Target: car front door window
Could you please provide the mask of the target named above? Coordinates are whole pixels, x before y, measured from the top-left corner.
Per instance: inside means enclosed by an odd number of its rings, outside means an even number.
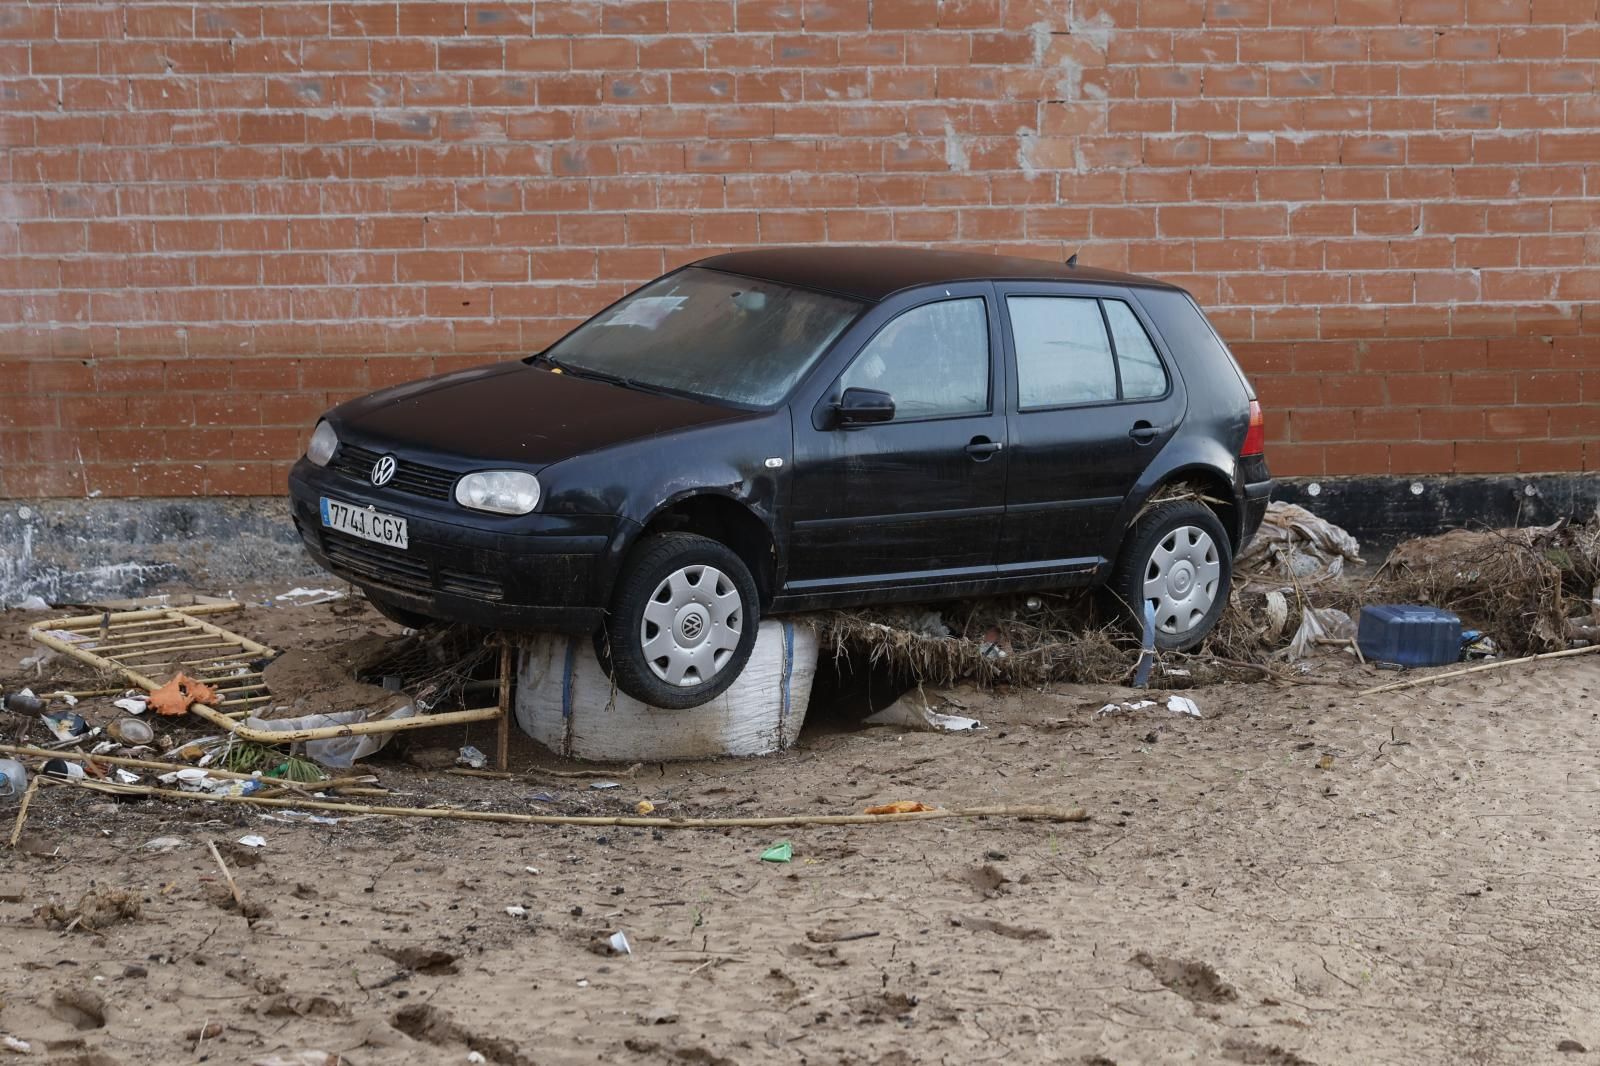
[[[895,422],[976,414],[988,411],[990,376],[988,318],[982,298],[961,298],[924,305],[904,312],[877,333],[840,379],[840,388],[878,389],[891,395],[896,407]]]

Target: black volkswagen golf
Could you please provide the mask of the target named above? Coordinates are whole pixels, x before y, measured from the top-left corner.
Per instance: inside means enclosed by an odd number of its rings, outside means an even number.
[[[674,271],[622,298],[537,355],[382,390],[333,408],[317,426],[289,480],[295,524],[314,559],[362,588],[386,615],[409,624],[440,618],[504,628],[596,633],[618,687],[642,701],[668,709],[695,706],[722,692],[744,668],[762,615],[796,610],[959,597],[1090,584],[1106,584],[1138,619],[1152,612],[1159,647],[1184,650],[1202,641],[1227,603],[1233,558],[1260,524],[1270,489],[1259,404],[1229,351],[1186,291],[1141,277],[1027,259],[905,249],[770,249],[714,256]]]

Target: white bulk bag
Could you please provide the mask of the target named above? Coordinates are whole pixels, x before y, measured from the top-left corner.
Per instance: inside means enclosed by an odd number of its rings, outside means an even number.
[[[761,622],[752,654],[740,677],[722,694],[701,706],[680,710],[663,709],[640,703],[616,689],[596,658],[592,638],[542,634],[528,638],[521,646],[515,708],[518,724],[529,735],[560,755],[588,760],[626,762],[759,755],[787,749],[795,743],[804,720],[818,658],[818,639],[811,627],[770,620]]]

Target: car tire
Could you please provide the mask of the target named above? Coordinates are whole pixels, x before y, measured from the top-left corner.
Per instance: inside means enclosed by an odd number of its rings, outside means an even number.
[[[1155,647],[1165,651],[1188,651],[1204,641],[1226,608],[1230,592],[1233,560],[1230,541],[1220,521],[1208,507],[1194,501],[1175,501],[1156,505],[1141,516],[1128,533],[1108,586],[1132,621],[1136,632],[1142,632],[1145,602],[1155,603]]]
[[[641,542],[624,564],[602,635],[602,658],[619,690],[646,704],[667,709],[685,709],[701,705],[725,691],[739,677],[754,647],[759,619],[759,601],[755,583],[743,561],[729,547],[709,538],[684,532],[655,535]]]

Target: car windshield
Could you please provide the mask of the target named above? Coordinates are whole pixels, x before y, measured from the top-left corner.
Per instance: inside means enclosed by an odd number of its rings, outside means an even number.
[[[557,366],[580,375],[587,372],[639,388],[657,389],[746,406],[769,406],[780,401],[865,306],[857,301],[701,268],[689,268],[650,283],[573,331],[543,354]]]

